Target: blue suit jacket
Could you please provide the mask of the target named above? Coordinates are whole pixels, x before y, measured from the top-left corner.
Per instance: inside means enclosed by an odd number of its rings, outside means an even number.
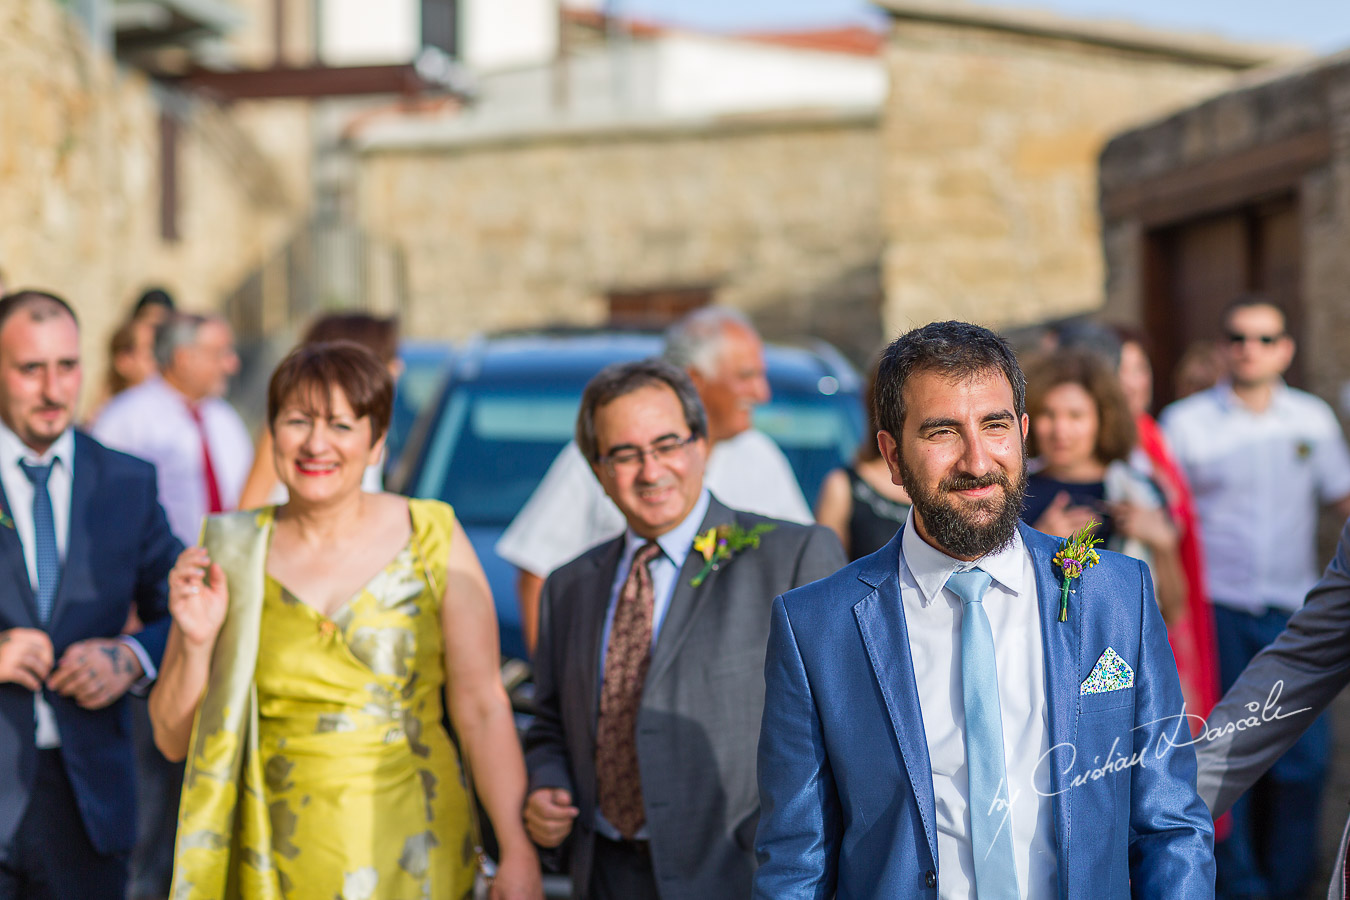
[[[181,549],[158,502],[154,468],[146,462],[109,449],[84,434],[76,432],[70,522],[65,561],[48,628],[57,661],[68,646],[83,639],[118,636],[134,602],[145,628],[137,637],[157,665],[168,635],[167,574]],[[99,853],[129,852],[135,840],[135,770],[128,699],[124,697],[101,710],[86,710],[49,690],[43,693],[54,713],[62,741],[61,753],[88,835]],[[28,805],[37,769],[33,693],[17,684],[0,684],[0,850],[9,845]],[[41,628],[20,540],[13,527],[0,527],[0,631],[16,627]],[[0,487],[0,500],[10,509]]]
[[[938,859],[932,776],[899,587],[900,533],[885,547],[827,578],[782,595],[775,601],[766,668],[767,689],[758,763],[762,808],[754,896],[763,900],[806,898],[937,897],[944,862]],[[1109,900],[1113,898],[1213,898],[1212,821],[1195,791],[1196,765],[1184,719],[1177,673],[1145,565],[1109,551],[1082,578],[1070,599],[1067,623],[1057,622],[1061,581],[1050,560],[1062,541],[1020,526],[1037,575],[1045,669],[1058,886],[1060,900]],[[1134,686],[1082,696],[1079,688],[1109,646],[1134,670]]]

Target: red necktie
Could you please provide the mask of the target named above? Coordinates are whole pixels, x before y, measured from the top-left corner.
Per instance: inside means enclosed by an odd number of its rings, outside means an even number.
[[[662,551],[656,543],[649,542],[637,551],[619,595],[609,635],[597,728],[595,763],[599,806],[606,819],[626,838],[632,839],[645,821],[636,743],[637,716],[650,659],[653,624],[654,589],[649,564]]]
[[[195,405],[188,405],[188,411],[197,428],[202,448],[203,474],[207,500],[207,514],[215,514],[224,511],[219,487],[211,457],[207,435],[199,407]]]

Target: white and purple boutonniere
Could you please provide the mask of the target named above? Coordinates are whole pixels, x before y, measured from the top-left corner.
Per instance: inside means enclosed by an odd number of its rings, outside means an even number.
[[[1099,556],[1094,547],[1101,542],[1100,538],[1093,536],[1092,532],[1098,524],[1095,520],[1090,519],[1085,525],[1067,539],[1056,554],[1052,558],[1052,564],[1060,569],[1062,584],[1058,622],[1067,622],[1068,601],[1072,583],[1081,577],[1085,570],[1100,562]]]

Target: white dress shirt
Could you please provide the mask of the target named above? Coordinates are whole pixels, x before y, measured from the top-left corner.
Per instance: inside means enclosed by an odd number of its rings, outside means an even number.
[[[585,551],[618,535],[625,527],[623,516],[606,495],[575,442],[569,442],[557,457],[534,492],[496,544],[497,554],[518,568],[543,577]],[[730,508],[808,525],[814,521],[789,462],[770,437],[752,428],[712,447],[705,471],[703,484]]]
[[[0,422],[0,483],[3,487],[13,524],[20,541],[31,586],[35,594],[38,589],[38,580],[33,509],[34,487],[19,463],[53,466],[46,487],[52,506],[53,524],[59,558],[63,566],[66,559],[71,513],[75,444],[72,429],[68,429],[40,457],[7,426]],[[55,718],[40,691],[35,696],[36,728],[36,746],[45,749],[61,746]],[[156,669],[139,642],[125,635],[121,640],[132,650],[143,668],[144,675],[133,688],[142,691],[154,680]]]
[[[200,432],[190,413],[186,398],[157,376],[112,398],[93,425],[92,434],[105,445],[149,461],[156,466],[159,499],[174,535],[187,547],[198,543],[203,518],[209,512]],[[241,419],[229,404],[218,398],[207,398],[198,405],[224,510],[235,509],[252,463],[253,444]]]
[[[1329,405],[1315,396],[1279,383],[1266,410],[1258,413],[1243,405],[1227,382],[1181,400],[1165,408],[1159,422],[1192,487],[1204,545],[1208,585],[1214,603],[1260,616],[1267,608],[1296,611],[1319,576],[1316,534],[1320,504],[1331,504],[1350,493],[1350,456],[1341,427]]]
[[[977,565],[994,579],[983,600],[994,640],[1007,779],[1011,801],[1010,824],[1020,895],[1028,900],[1049,900],[1057,895],[1056,863],[1049,765],[1046,761],[1049,734],[1038,598],[1032,559],[1018,533],[1010,546],[973,564],[955,560],[925,542],[916,529],[912,510],[902,536],[899,566],[899,584],[933,779],[941,900],[967,900],[974,896],[974,863],[971,841],[961,654],[962,600],[943,586],[954,571]]]

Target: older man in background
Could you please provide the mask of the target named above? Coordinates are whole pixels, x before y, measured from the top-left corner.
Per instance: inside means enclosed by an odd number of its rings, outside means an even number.
[[[744,315],[722,307],[708,307],[691,313],[668,330],[663,358],[687,372],[707,413],[709,453],[705,475],[707,486],[732,508],[803,524],[814,521],[789,462],[771,438],[751,426],[754,408],[770,400],[762,340]],[[607,498],[574,441],[569,443],[560,453],[532,495],[495,547],[499,555],[519,569],[518,594],[527,646],[533,651],[538,627],[539,595],[544,578],[558,566],[623,531],[625,520],[618,508]]]
[[[174,535],[186,545],[196,544],[204,516],[235,509],[252,460],[252,441],[238,413],[223,399],[230,377],[239,370],[231,327],[218,317],[172,313],[156,328],[154,350],[159,375],[118,395],[104,408],[92,431],[105,444],[155,464],[159,496]],[[140,834],[132,860],[131,900],[167,897],[170,884],[176,815],[183,767],[165,760],[155,747],[143,708],[138,708],[135,722],[140,793]]]

